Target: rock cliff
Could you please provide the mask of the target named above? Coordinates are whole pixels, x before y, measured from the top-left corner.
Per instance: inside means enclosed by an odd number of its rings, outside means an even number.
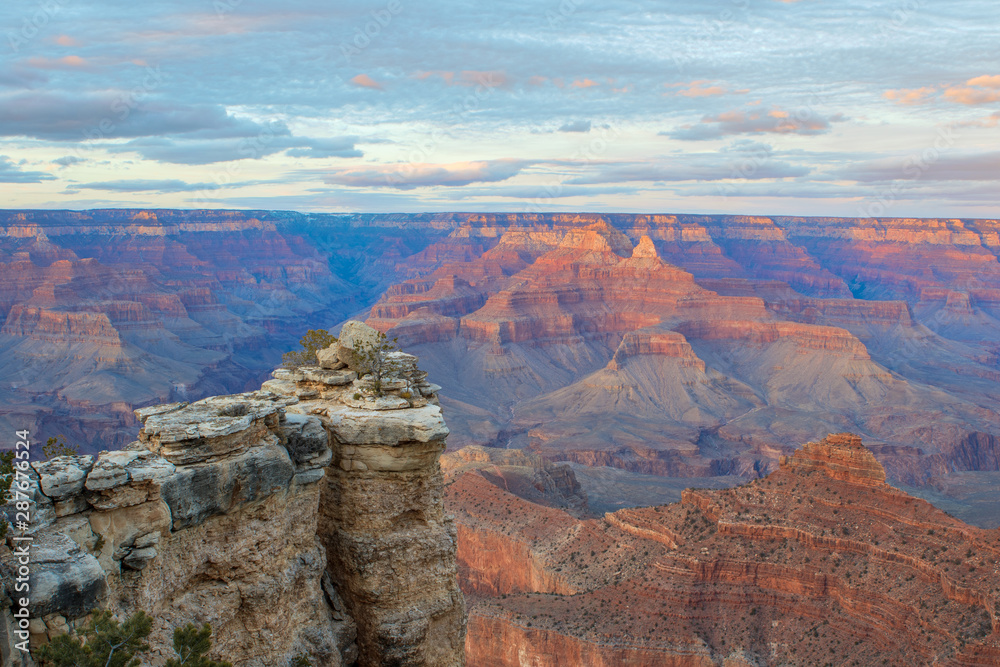
[[[766,478],[730,490],[687,490],[679,504],[616,511],[596,520],[578,519],[557,508],[539,506],[507,492],[497,481],[469,471],[448,487],[448,503],[458,519],[461,581],[470,601],[467,663],[475,666],[583,664],[708,666],[937,664],[987,667],[1000,662],[1000,533],[972,527],[884,483],[885,472],[856,435],[837,434],[799,448]]]
[[[78,626],[94,609],[105,608],[123,616],[142,609],[156,620],[144,664],[161,665],[169,656],[173,628],[189,622],[213,624],[213,655],[241,667],[284,667],[301,654],[317,665],[461,665],[465,628],[464,602],[456,581],[456,530],[442,505],[443,483],[438,460],[448,433],[432,386],[412,356],[396,352],[397,370],[382,397],[374,395],[369,376],[359,379],[349,345],[322,351],[318,365],[280,371],[258,391],[144,408],[135,412],[142,425],[138,440],[124,449],[91,456],[67,456],[32,464],[30,477],[33,549],[29,614],[32,646]],[[6,664],[30,665],[13,647],[14,620],[7,608],[0,640]],[[8,594],[12,593],[15,542],[0,548]],[[360,337],[374,333],[361,323],[349,323],[344,330]]]

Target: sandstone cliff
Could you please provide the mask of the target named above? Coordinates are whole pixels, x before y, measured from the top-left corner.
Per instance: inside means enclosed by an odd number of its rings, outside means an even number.
[[[259,391],[136,410],[142,425],[138,440],[121,451],[58,458],[32,465],[30,490],[34,545],[31,576],[31,639],[33,646],[79,625],[93,609],[105,608],[124,616],[141,608],[156,619],[145,664],[160,665],[170,656],[171,629],[189,622],[213,624],[213,655],[241,667],[286,666],[295,656],[306,655],[317,665],[461,665],[465,626],[464,603],[456,581],[456,531],[442,504],[443,484],[438,460],[448,433],[432,386],[411,356],[397,353],[402,374],[383,397],[372,396],[370,383],[338,358],[350,358],[350,347],[323,351],[321,365],[281,371]],[[6,664],[27,665],[21,654],[13,650],[13,617],[5,610],[0,641]],[[0,547],[8,576],[16,564],[9,548]],[[363,336],[368,328],[355,322],[344,328]]]
[[[466,657],[469,665],[627,664],[632,665],[757,665],[886,664],[997,665],[1000,656],[1000,532],[975,529],[884,483],[885,471],[856,435],[838,434],[801,447],[766,478],[730,490],[688,490],[679,504],[617,511],[597,520],[579,520],[556,508],[539,506],[506,492],[501,484],[469,472],[448,488],[448,503],[459,521],[459,571],[471,605]]]

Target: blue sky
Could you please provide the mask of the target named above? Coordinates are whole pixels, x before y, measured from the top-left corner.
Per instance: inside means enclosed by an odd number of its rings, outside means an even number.
[[[479,3],[437,0],[360,2],[232,0],[6,0],[0,9],[0,193],[7,208],[84,208],[109,206],[263,208],[320,211],[560,210],[900,216],[995,217],[1000,211],[1000,4],[992,1],[702,0],[697,2],[568,0]]]

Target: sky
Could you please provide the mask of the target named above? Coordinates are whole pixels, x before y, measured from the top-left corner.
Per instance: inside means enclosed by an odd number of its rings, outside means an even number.
[[[999,217],[1000,200],[1000,4],[993,0],[627,0],[511,0],[486,3],[450,0],[282,0],[3,0],[0,17],[0,208],[255,208],[329,212],[560,211],[769,214],[880,217]]]

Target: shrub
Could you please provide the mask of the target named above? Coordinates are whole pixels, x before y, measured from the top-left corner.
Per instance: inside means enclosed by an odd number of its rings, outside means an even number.
[[[152,619],[140,610],[121,624],[107,611],[100,611],[95,613],[82,632],[57,636],[37,651],[36,656],[43,667],[139,667],[142,663],[136,654],[147,651],[150,647],[144,641],[152,630]]]
[[[377,332],[375,342],[358,340],[353,347],[357,359],[359,375],[369,374],[372,378],[373,389],[378,397],[383,395],[382,384],[385,379],[400,370],[400,363],[393,358],[393,353],[400,350],[396,338],[389,340],[383,332]]]
[[[79,454],[79,447],[68,445],[63,435],[57,436],[48,438],[45,445],[42,448],[43,455],[45,460],[49,460],[56,457],[63,456],[74,456]]]
[[[308,365],[315,365],[317,361],[316,353],[320,350],[324,349],[337,342],[338,338],[326,330],[308,330],[300,340],[301,349],[288,352],[283,355],[282,365],[287,368],[295,368]]]
[[[177,658],[166,661],[166,667],[232,667],[229,662],[211,660],[203,656],[211,649],[211,640],[212,630],[209,624],[205,623],[200,629],[191,622],[182,628],[175,628],[173,635],[173,645]]]

